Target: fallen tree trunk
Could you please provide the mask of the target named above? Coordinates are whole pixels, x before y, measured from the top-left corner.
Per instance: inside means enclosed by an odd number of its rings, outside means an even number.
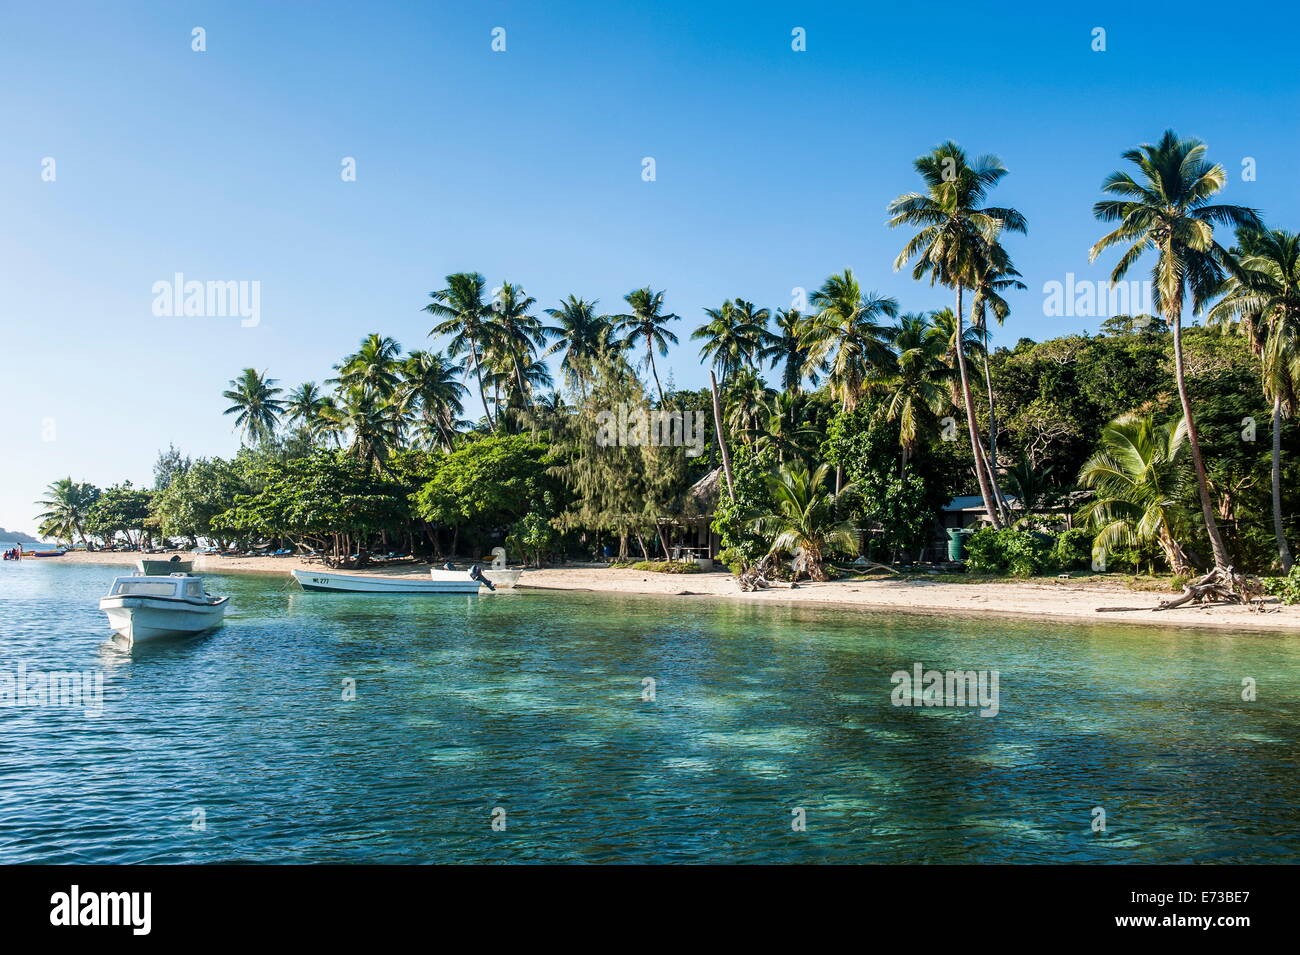
[[[1232,567],[1221,568],[1216,567],[1204,576],[1184,586],[1182,594],[1176,598],[1160,601],[1155,611],[1173,609],[1192,603],[1204,606],[1215,603],[1246,604],[1260,589],[1244,575],[1236,573]]]

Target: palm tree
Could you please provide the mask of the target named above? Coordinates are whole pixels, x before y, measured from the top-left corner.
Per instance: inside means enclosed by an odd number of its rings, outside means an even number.
[[[399,402],[384,399],[372,391],[355,386],[340,391],[335,409],[330,414],[332,427],[340,433],[349,433],[350,437],[346,453],[357,459],[369,469],[376,467],[382,470],[394,450],[399,446],[406,413]]]
[[[1093,551],[1104,559],[1115,548],[1158,544],[1174,573],[1189,573],[1190,563],[1177,538],[1185,532],[1188,517],[1181,503],[1186,492],[1187,472],[1183,453],[1189,444],[1186,418],[1157,425],[1149,415],[1129,413],[1110,422],[1101,433],[1098,450],[1083,466],[1078,479],[1081,486],[1093,489],[1095,496],[1080,512],[1080,516],[1096,534]]]
[[[489,309],[483,300],[486,283],[485,277],[478,273],[456,273],[446,277],[447,288],[430,293],[431,302],[421,309],[441,320],[430,330],[430,335],[451,335],[447,353],[453,357],[466,353],[468,357],[468,370],[472,370],[477,379],[480,397],[490,428],[495,427],[484,389],[480,358],[481,350],[489,335]]]
[[[1186,385],[1181,322],[1185,296],[1190,292],[1194,314],[1220,289],[1225,272],[1240,273],[1230,254],[1213,239],[1214,225],[1262,229],[1257,212],[1243,207],[1210,202],[1227,181],[1223,167],[1205,160],[1206,146],[1197,139],[1182,139],[1168,129],[1157,144],[1144,144],[1121,155],[1138,168],[1138,178],[1123,170],[1108,175],[1101,190],[1112,197],[1098,201],[1093,208],[1096,219],[1120,224],[1094,244],[1088,255],[1093,262],[1105,250],[1120,243],[1127,246],[1111,273],[1111,282],[1119,282],[1146,250],[1157,254],[1153,272],[1156,308],[1166,317],[1173,331],[1176,384],[1187,428],[1187,439],[1195,473],[1203,518],[1217,568],[1228,569],[1229,555],[1214,515],[1197,428]]]
[[[537,300],[527,295],[523,288],[506,281],[496,292],[492,304],[491,333],[484,345],[494,369],[507,375],[500,383],[506,394],[508,407],[527,410],[531,403],[529,381],[524,369],[534,364],[537,349],[545,344],[545,336],[540,320],[529,313]]]
[[[555,341],[542,355],[543,359],[563,350],[564,355],[559,365],[566,382],[585,398],[591,371],[602,352],[614,352],[622,346],[617,339],[613,322],[609,316],[595,313],[596,300],[589,301],[570,295],[560,303],[559,307],[544,310],[556,323],[542,329],[543,335]]]
[[[980,331],[985,346],[982,351],[982,363],[989,409],[988,441],[989,459],[994,466],[994,480],[996,476],[998,427],[996,413],[995,395],[991,378],[988,317],[990,313],[1001,327],[1010,313],[1010,306],[1001,294],[1010,289],[1023,290],[1027,287],[1020,281],[1021,275],[1013,266],[1007,254],[1000,244],[995,242],[986,251],[977,264],[972,310],[972,327]]]
[[[265,378],[265,372],[260,373],[252,368],[245,368],[239,377],[229,382],[230,389],[223,392],[223,397],[232,402],[232,406],[225,410],[224,414],[236,414],[236,426],[241,432],[241,440],[250,440],[254,443],[261,443],[272,436],[285,407],[277,397],[283,390],[277,386],[278,379]]]
[[[766,479],[770,506],[749,516],[749,528],[769,542],[769,556],[782,552],[791,554],[813,580],[826,580],[824,561],[833,553],[856,555],[858,551],[857,533],[851,523],[837,519],[837,500],[849,487],[836,494],[824,489],[829,467],[824,463],[811,473],[803,463],[783,465]]]
[[[819,380],[817,370],[808,368],[808,349],[805,336],[811,319],[799,311],[799,309],[778,309],[775,316],[775,324],[780,334],[771,335],[769,343],[762,353],[762,358],[770,360],[772,368],[782,367],[781,384],[785,391],[794,394],[800,393],[803,379],[807,376],[813,386],[817,386]]]
[[[878,321],[881,317],[897,317],[899,306],[897,300],[874,293],[864,294],[851,269],[845,269],[843,273],[830,276],[810,299],[819,310],[807,326],[803,341],[808,354],[804,371],[814,371],[824,367],[829,391],[839,400],[845,412],[854,410],[867,382],[893,359],[888,344],[888,329]]]
[[[700,356],[711,360],[724,387],[730,376],[742,368],[752,366],[762,357],[773,342],[773,337],[767,328],[771,313],[767,308],[758,309],[751,303],[738,298],[724,302],[719,309],[704,309],[709,322],[692,332],[691,339],[704,341],[700,351]]]
[[[618,329],[625,334],[625,342],[629,348],[635,346],[638,338],[644,340],[646,351],[645,363],[650,367],[662,404],[664,398],[664,392],[658,377],[653,355],[657,349],[661,356],[667,356],[669,342],[676,345],[678,338],[665,327],[669,321],[678,320],[680,315],[662,314],[664,291],[654,292],[648,286],[631,292],[624,299],[631,308],[631,313],[614,316]]]
[[[313,443],[328,430],[329,421],[328,411],[332,406],[332,400],[322,393],[315,382],[307,381],[288,392],[284,405],[285,420],[287,424],[300,428],[304,436]]]
[[[39,534],[43,538],[72,543],[78,537],[85,543],[85,523],[88,512],[99,496],[98,489],[88,483],[74,482],[69,477],[52,482],[47,489],[47,496],[34,503],[47,509],[37,516]]]
[[[1224,297],[1208,313],[1209,322],[1246,335],[1255,354],[1260,358],[1264,392],[1272,407],[1272,459],[1271,463],[1273,520],[1276,544],[1283,573],[1289,573],[1293,562],[1284,531],[1281,496],[1281,420],[1294,414],[1297,406],[1297,388],[1300,383],[1300,287],[1300,235],[1279,230],[1254,232],[1247,230],[1239,233],[1236,254],[1241,273],[1228,276]]]
[[[415,417],[417,433],[428,447],[452,448],[460,417],[463,413],[463,399],[468,389],[455,378],[456,370],[442,353],[416,350],[408,355],[401,368],[402,377],[401,400],[405,409]]]
[[[339,373],[338,377],[330,380],[342,390],[361,389],[385,401],[393,397],[401,382],[400,361],[401,346],[393,338],[373,333],[362,340],[358,351],[344,358],[342,362],[334,367]]]
[[[774,450],[780,463],[806,456],[814,450],[820,442],[822,434],[806,422],[803,417],[804,405],[803,396],[786,391],[774,395],[769,402],[760,409],[760,422],[751,429],[748,437],[758,451],[770,448]]]
[[[963,338],[963,289],[977,287],[980,267],[1003,231],[1026,232],[1025,218],[1013,208],[980,207],[988,193],[1008,172],[995,156],[983,156],[971,163],[960,147],[949,140],[913,162],[926,187],[926,192],[902,194],[889,204],[890,227],[909,226],[919,229],[896,258],[895,270],[915,259],[913,279],[925,278],[956,290],[957,339]],[[983,461],[973,397],[964,353],[959,348],[956,353],[962,400],[975,462],[975,470],[985,508],[995,527],[1003,526],[989,462]]]
[[[923,433],[937,433],[939,415],[951,407],[954,372],[946,360],[950,345],[945,329],[934,324],[930,317],[920,314],[906,314],[901,317],[896,328],[889,330],[887,340],[893,351],[894,366],[883,375],[877,386],[884,396],[881,414],[885,421],[898,422],[902,470],[906,471],[908,461],[915,452]]]
[[[724,392],[725,426],[732,435],[745,436],[755,433],[765,413],[767,400],[772,393],[754,369],[746,367],[732,377]]]

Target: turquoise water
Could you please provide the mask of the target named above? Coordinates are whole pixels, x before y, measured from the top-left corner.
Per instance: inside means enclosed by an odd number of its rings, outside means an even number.
[[[119,569],[25,561],[0,567],[0,672],[56,670],[103,673],[103,713],[51,706],[0,709],[0,862],[945,862],[1300,862],[1300,636],[1225,634],[869,615],[860,612],[541,592],[414,599],[300,593],[278,577],[210,576],[209,589],[233,597],[225,629],[127,656],[110,647],[96,601]],[[893,707],[891,675],[918,662],[931,669],[997,669],[1000,713],[987,719],[968,709]],[[1242,677],[1258,680],[1258,701],[1240,700]],[[1106,833],[1091,831],[1095,806],[1106,811]],[[655,679],[656,700],[642,701],[644,677]],[[805,813],[807,831],[792,831],[793,809]],[[497,808],[505,810],[505,831],[491,828]],[[356,700],[342,699],[347,679],[356,680]]]

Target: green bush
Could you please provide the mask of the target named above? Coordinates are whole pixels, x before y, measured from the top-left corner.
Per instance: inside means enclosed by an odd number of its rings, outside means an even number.
[[[725,565],[732,574],[738,576],[746,571],[754,561],[749,558],[747,550],[740,547],[726,547],[719,552],[718,560]]]
[[[1093,535],[1088,531],[1076,528],[1065,531],[1057,536],[1051,550],[1051,566],[1058,571],[1091,569]]]
[[[1278,597],[1283,604],[1292,605],[1300,602],[1300,563],[1293,566],[1288,576],[1264,578],[1262,582],[1264,592],[1269,595]]]
[[[1042,536],[1010,528],[995,530],[991,528],[982,528],[974,533],[967,541],[967,567],[971,572],[986,574],[1006,574],[1021,577],[1040,573],[1050,565],[1050,551]]]
[[[608,566],[612,569],[630,569],[642,571],[672,574],[700,573],[700,566],[693,561],[682,561],[660,560],[659,561],[619,562],[611,562]]]

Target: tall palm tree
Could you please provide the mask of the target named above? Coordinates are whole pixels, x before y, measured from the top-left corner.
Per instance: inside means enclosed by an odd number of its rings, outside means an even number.
[[[288,425],[298,427],[307,439],[314,443],[327,431],[329,422],[328,411],[332,406],[332,400],[321,391],[314,381],[306,381],[288,392],[284,405],[285,420]]]
[[[339,377],[329,380],[343,390],[359,389],[368,392],[385,401],[393,397],[401,382],[400,365],[401,346],[394,338],[372,333],[362,340],[358,351],[346,357],[335,368]]]
[[[654,359],[656,349],[662,357],[667,355],[669,343],[676,344],[679,340],[666,326],[669,321],[679,320],[680,316],[672,313],[663,314],[664,291],[654,292],[648,286],[631,292],[624,298],[632,312],[614,317],[620,332],[625,334],[624,340],[629,347],[635,347],[638,339],[643,340],[647,351],[644,363],[650,367],[661,403],[664,399],[664,392],[658,377]]]
[[[768,403],[761,408],[760,415],[761,421],[751,429],[748,438],[759,451],[770,448],[776,452],[778,462],[782,463],[811,455],[822,439],[822,433],[807,423],[803,416],[805,402],[801,395],[786,391],[775,394]]]
[[[747,367],[732,376],[724,391],[725,426],[732,435],[743,437],[754,435],[766,411],[766,402],[772,393],[754,369]]]
[[[232,406],[225,410],[224,415],[236,414],[236,426],[241,432],[241,440],[249,440],[253,443],[259,443],[272,437],[285,405],[276,397],[283,392],[277,385],[278,379],[267,378],[264,371],[260,373],[253,368],[245,368],[239,377],[229,381],[229,390],[223,391],[223,397],[232,402]]]
[[[937,432],[939,416],[952,406],[952,387],[956,378],[954,370],[947,362],[949,343],[946,331],[934,324],[930,317],[922,314],[904,314],[887,336],[893,352],[894,364],[879,380],[877,388],[885,396],[880,415],[888,422],[898,422],[901,451],[901,469],[905,471],[909,460],[915,452],[923,434]]]
[[[486,280],[482,274],[463,272],[446,276],[447,288],[430,293],[431,302],[421,309],[439,319],[429,334],[451,336],[448,346],[448,354],[452,357],[467,354],[467,371],[472,371],[477,380],[479,393],[490,428],[496,427],[485,394],[481,365],[481,351],[490,334],[489,320],[490,310],[484,299]]]
[[[894,261],[896,270],[915,259],[913,279],[926,278],[955,290],[956,301],[957,337],[962,338],[964,289],[977,287],[980,264],[1003,231],[1026,232],[1025,218],[1013,208],[981,207],[988,193],[1008,172],[996,156],[982,156],[972,162],[958,145],[949,140],[913,162],[926,188],[926,192],[901,194],[888,207],[890,227],[910,226],[918,229]],[[996,528],[1004,525],[989,462],[982,460],[981,442],[965,356],[959,348],[956,353],[962,399],[975,463],[975,470],[985,508]]]
[[[989,410],[988,439],[989,459],[994,467],[994,479],[996,479],[998,425],[994,390],[991,377],[988,318],[990,313],[1000,327],[1010,314],[1010,306],[1001,293],[1011,289],[1023,290],[1027,287],[1020,281],[1021,275],[1014,267],[1000,243],[994,242],[976,264],[975,284],[972,305],[972,327],[979,330],[986,346],[982,351],[982,364]]]
[[[429,447],[452,448],[460,417],[464,412],[463,399],[468,389],[456,379],[456,370],[442,353],[419,350],[410,352],[401,368],[403,380],[400,393],[405,410],[414,417],[417,436]]]
[[[1117,548],[1158,544],[1174,573],[1189,572],[1191,565],[1178,539],[1185,532],[1188,518],[1182,504],[1188,476],[1183,454],[1189,444],[1185,418],[1157,425],[1150,416],[1130,413],[1111,421],[1101,432],[1098,450],[1084,464],[1079,475],[1079,484],[1094,491],[1094,498],[1080,511],[1080,516],[1095,533],[1094,551],[1103,558]]]
[[[1120,282],[1146,250],[1156,254],[1153,276],[1155,304],[1173,330],[1176,384],[1187,428],[1187,440],[1195,473],[1203,518],[1217,568],[1229,567],[1229,555],[1215,518],[1196,423],[1186,385],[1181,320],[1186,296],[1190,293],[1193,312],[1199,312],[1220,287],[1225,274],[1241,271],[1225,248],[1214,240],[1214,226],[1263,228],[1257,213],[1249,208],[1211,202],[1226,183],[1224,168],[1205,159],[1206,146],[1197,139],[1182,139],[1168,129],[1157,144],[1144,144],[1121,155],[1137,167],[1137,177],[1124,169],[1108,175],[1101,190],[1111,197],[1097,202],[1093,210],[1097,220],[1120,223],[1095,243],[1088,254],[1093,262],[1104,250],[1120,244],[1127,246],[1111,273],[1112,282]]]
[[[86,483],[72,481],[70,476],[53,482],[47,488],[46,497],[34,503],[46,509],[36,517],[39,522],[38,532],[42,538],[74,542],[77,537],[85,544],[85,523],[88,512],[99,496],[98,489]]]
[[[564,350],[560,366],[565,381],[584,398],[593,368],[602,352],[612,352],[621,347],[615,333],[614,323],[610,317],[596,312],[597,300],[588,301],[570,294],[558,307],[544,310],[556,323],[542,328],[542,334],[554,341],[541,355],[545,358]]]
[[[775,323],[778,333],[773,333],[761,357],[770,361],[772,368],[782,367],[781,384],[786,393],[797,394],[802,390],[802,382],[806,376],[815,388],[819,382],[818,369],[808,369],[808,350],[806,334],[811,319],[797,309],[778,309],[775,315]]]
[[[857,533],[850,522],[837,518],[837,500],[849,487],[835,494],[825,490],[828,466],[824,463],[811,473],[803,463],[782,466],[766,480],[770,505],[749,515],[749,526],[769,543],[769,556],[782,552],[792,554],[813,580],[826,580],[824,562],[833,552],[852,556],[858,553]]]
[[[535,363],[537,349],[544,346],[546,337],[540,320],[530,312],[537,300],[527,295],[523,288],[505,281],[493,297],[491,320],[492,332],[484,349],[490,353],[491,363],[498,372],[507,371],[509,376],[501,382],[507,396],[506,406],[527,411],[531,402],[529,380],[524,370]]]
[[[771,313],[767,308],[756,309],[753,303],[738,299],[725,301],[718,309],[704,309],[709,321],[692,333],[691,339],[704,341],[700,351],[700,357],[710,359],[722,384],[743,367],[752,367],[771,345],[774,338],[767,328]]]
[[[1247,230],[1238,235],[1239,249],[1234,250],[1241,272],[1228,277],[1223,298],[1207,313],[1210,323],[1245,334],[1260,362],[1265,396],[1272,404],[1272,450],[1271,471],[1273,520],[1276,544],[1283,573],[1289,573],[1293,562],[1283,526],[1281,492],[1281,441],[1282,419],[1295,414],[1300,386],[1300,235],[1280,230],[1254,232]]]
[[[873,293],[864,294],[851,269],[845,269],[842,273],[830,276],[810,299],[819,310],[809,322],[804,337],[804,344],[807,351],[806,370],[825,369],[828,388],[839,401],[844,412],[855,408],[867,382],[891,361],[887,328],[878,320],[898,316],[898,300]]]
[[[386,400],[373,391],[353,386],[340,390],[334,409],[330,413],[332,427],[340,433],[350,435],[346,454],[354,457],[369,469],[377,467],[382,472],[393,451],[399,447],[406,414],[399,401]]]

